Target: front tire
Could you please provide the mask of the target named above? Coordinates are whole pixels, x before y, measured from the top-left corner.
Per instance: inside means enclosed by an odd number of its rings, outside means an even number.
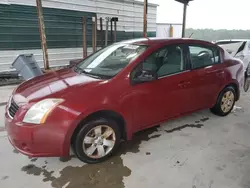
[[[89,122],[83,125],[81,129],[77,134],[73,145],[76,156],[82,161],[86,163],[92,164],[97,163],[104,161],[112,155],[113,153],[117,148],[120,142],[121,138],[121,134],[119,128],[117,124],[114,120],[102,119],[98,119]]]
[[[226,115],[230,114],[234,107],[237,96],[236,97],[236,92],[234,88],[230,86],[229,86],[224,89],[223,90],[220,94],[217,100],[216,105],[210,110],[215,114],[221,116],[228,116]]]

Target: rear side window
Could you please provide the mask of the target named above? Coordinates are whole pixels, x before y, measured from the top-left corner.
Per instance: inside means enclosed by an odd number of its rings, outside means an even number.
[[[201,46],[190,45],[189,47],[191,63],[192,63],[192,68],[195,69],[204,67],[212,65],[219,63],[220,63],[220,52],[218,48],[207,47]]]

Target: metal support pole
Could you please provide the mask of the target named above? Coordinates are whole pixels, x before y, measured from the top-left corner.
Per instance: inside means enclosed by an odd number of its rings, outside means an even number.
[[[93,53],[96,52],[96,17],[92,17],[92,43]]]
[[[98,21],[97,20],[97,16],[95,16],[95,51],[97,51],[97,27]]]
[[[186,37],[185,36],[186,23],[186,19],[187,5],[189,4],[185,3],[184,4],[183,17],[183,21],[182,34],[182,38]]]
[[[118,41],[117,40],[117,20],[115,18],[114,23],[114,42]]]
[[[87,36],[86,38],[87,26],[86,17],[83,17],[82,19],[82,23],[83,37],[83,58],[86,58],[87,56]]]
[[[104,40],[103,31],[103,20],[104,19],[100,18],[100,35],[101,47],[105,46],[104,45],[104,41],[103,38]]]
[[[109,19],[110,18],[106,17],[106,26],[105,39],[105,46],[109,45],[108,44],[108,38],[109,24]]]
[[[148,6],[148,0],[144,0],[144,16],[143,31],[143,36],[146,37],[147,37],[147,20]]]
[[[42,6],[42,2],[41,1],[43,0],[36,0],[37,8],[38,17],[39,29],[40,33],[41,45],[43,53],[44,69],[47,70],[49,69],[49,64],[47,48],[46,36],[45,29],[43,14]]]
[[[112,17],[110,21],[111,25],[111,43],[113,43],[113,21]]]

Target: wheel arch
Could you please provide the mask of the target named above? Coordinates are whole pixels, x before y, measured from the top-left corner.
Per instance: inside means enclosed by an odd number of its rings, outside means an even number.
[[[80,121],[80,122],[76,127],[74,130],[72,135],[70,139],[70,143],[72,144],[79,130],[83,127],[85,123],[98,118],[103,118],[112,119],[116,121],[118,125],[121,132],[122,139],[127,140],[127,133],[126,124],[125,120],[122,115],[117,112],[116,112],[112,110],[100,110],[95,112],[94,112],[90,114]]]
[[[230,86],[234,88],[236,93],[236,100],[237,102],[240,98],[240,91],[238,82],[235,80],[233,80],[233,81],[227,84],[223,87],[220,89],[220,91],[214,100],[214,102],[213,107],[217,102],[218,98],[221,94],[225,88],[230,87]]]
[[[239,84],[238,84],[234,82],[230,83],[223,88],[224,89],[227,87],[231,87],[229,86],[233,87],[236,93],[236,101],[238,101],[240,97],[240,93]]]

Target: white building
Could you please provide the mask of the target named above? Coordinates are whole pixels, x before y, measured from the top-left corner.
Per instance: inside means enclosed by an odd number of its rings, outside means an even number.
[[[97,16],[97,18],[118,17],[119,21],[117,24],[117,39],[121,40],[142,37],[143,23],[143,2],[132,0],[42,0],[43,4],[44,17],[46,30],[50,67],[68,64],[69,60],[83,57],[82,56],[82,18],[83,16],[87,17],[87,35],[88,51],[91,52],[92,17]],[[43,67],[43,61],[40,40],[36,7],[36,0],[1,0],[0,5],[0,72],[10,70],[11,65],[15,59],[20,54],[33,53],[36,59],[41,67]],[[148,36],[152,37],[156,36],[156,22],[157,4],[149,4],[148,13]],[[98,26],[98,34],[97,45],[100,46],[100,37],[99,24]],[[103,23],[103,28],[105,28],[105,20]]]

